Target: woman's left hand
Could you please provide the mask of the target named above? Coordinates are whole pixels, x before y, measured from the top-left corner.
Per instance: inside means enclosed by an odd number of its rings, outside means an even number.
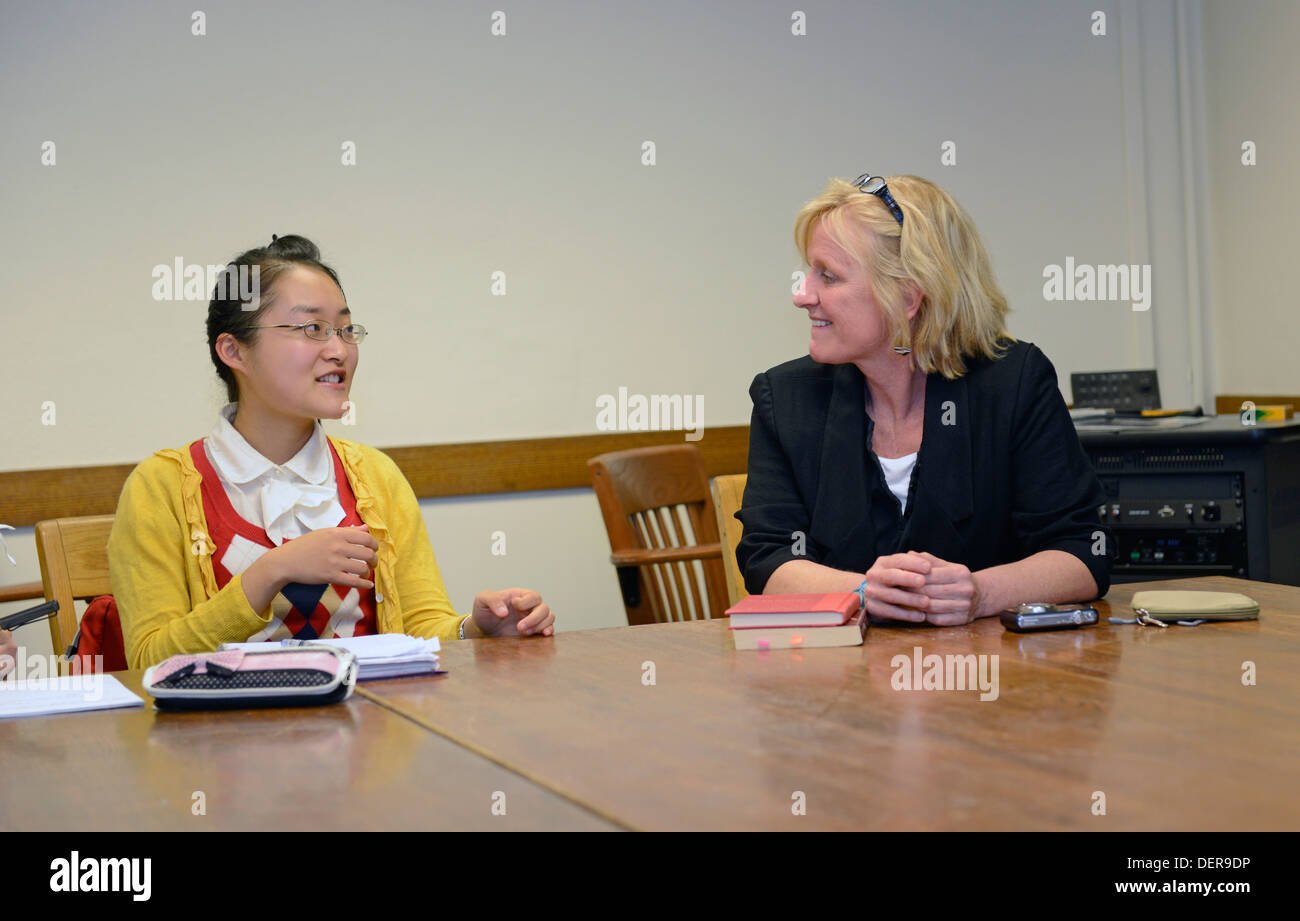
[[[475,598],[472,613],[474,624],[482,634],[492,636],[525,635],[552,635],[555,616],[536,591],[520,588],[513,588],[499,591],[482,591]]]
[[[926,617],[928,623],[939,626],[946,626],[966,624],[979,617],[980,595],[974,576],[968,568],[962,564],[945,561],[927,552],[909,551],[931,562],[931,569],[920,592],[931,598],[931,605]]]

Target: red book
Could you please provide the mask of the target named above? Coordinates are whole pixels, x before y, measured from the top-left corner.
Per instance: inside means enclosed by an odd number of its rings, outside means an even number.
[[[840,626],[755,628],[734,630],[730,632],[737,650],[750,650],[767,651],[781,649],[792,649],[858,646],[863,644],[870,620],[863,611],[855,614],[846,624]]]
[[[859,610],[860,600],[856,593],[750,595],[724,612],[730,617],[730,629],[776,628],[783,627],[829,627],[844,625]]]

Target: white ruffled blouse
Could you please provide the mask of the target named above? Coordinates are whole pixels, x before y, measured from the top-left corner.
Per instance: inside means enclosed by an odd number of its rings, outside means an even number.
[[[231,424],[238,404],[230,403],[221,410],[218,421],[203,443],[207,456],[220,477],[225,491],[237,513],[251,524],[264,529],[275,546],[313,530],[338,526],[346,515],[339,500],[332,454],[321,426],[316,422],[312,435],[302,449],[283,465],[276,465],[256,451]]]

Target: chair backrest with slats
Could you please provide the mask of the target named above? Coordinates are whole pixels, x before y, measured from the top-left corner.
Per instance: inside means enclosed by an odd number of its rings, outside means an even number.
[[[78,618],[74,602],[110,593],[108,558],[108,537],[114,521],[114,515],[53,519],[40,522],[35,527],[36,542],[45,599],[59,602],[59,612],[50,622],[51,640],[56,655],[62,654],[73,641],[78,627]]]
[[[723,561],[727,583],[729,607],[748,595],[736,556],[736,548],[744,531],[741,523],[734,515],[740,509],[748,474],[734,474],[715,477],[712,482],[713,497],[718,519],[718,528],[722,537]]]
[[[702,458],[695,445],[675,445],[606,453],[588,461],[613,553],[610,558],[618,570],[630,624],[693,620],[723,616],[727,595],[715,512]]]

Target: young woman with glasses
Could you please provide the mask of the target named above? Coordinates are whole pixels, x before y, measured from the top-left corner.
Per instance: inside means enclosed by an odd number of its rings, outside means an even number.
[[[521,588],[478,592],[469,615],[458,616],[448,598],[413,490],[392,460],[376,449],[324,435],[318,420],[344,416],[367,329],[355,323],[335,271],[321,262],[317,246],[300,236],[285,236],[243,254],[228,266],[225,281],[242,272],[259,283],[257,303],[242,304],[238,284],[218,284],[208,309],[207,331],[210,356],[231,400],[208,435],[180,449],[160,451],[136,467],[122,490],[109,543],[111,584],[121,618],[127,659],[132,668],[146,667],[177,653],[211,651],[224,642],[342,637],[394,632],[450,639],[497,635],[552,635],[554,616],[537,592]]]

